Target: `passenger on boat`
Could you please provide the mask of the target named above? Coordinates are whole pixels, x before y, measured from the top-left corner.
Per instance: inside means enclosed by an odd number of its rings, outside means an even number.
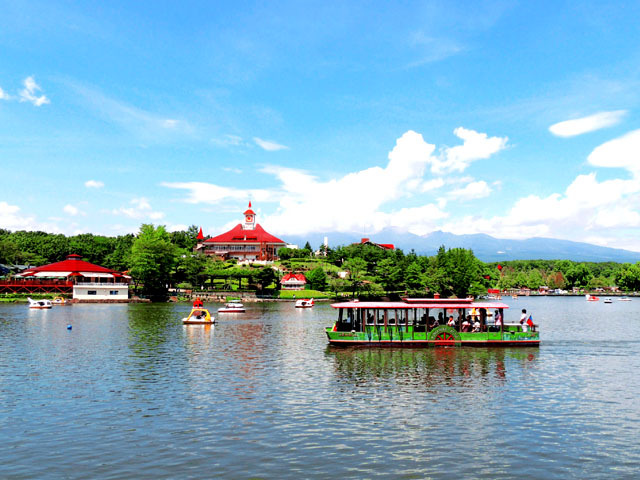
[[[474,322],[473,324],[473,328],[472,332],[476,333],[481,332],[481,325],[480,320],[476,317]]]
[[[470,332],[471,328],[471,324],[469,320],[471,316],[467,316],[462,323],[462,332]]]
[[[522,309],[522,315],[521,313],[520,323],[522,326],[522,330],[523,332],[527,332],[528,331],[528,327],[526,323],[527,317],[527,313],[526,309]]]
[[[500,314],[499,310],[495,310],[494,317],[494,321],[496,326],[499,327],[502,325],[502,318]]]
[[[431,316],[429,317],[430,321],[429,328],[432,329],[440,325],[440,324],[439,320],[435,319],[436,318]],[[441,315],[443,314],[439,314],[439,317],[443,316]]]
[[[438,324],[443,325],[445,324],[445,321],[444,316],[442,312],[439,312],[438,317]]]
[[[455,329],[456,323],[452,315],[448,317],[449,318],[447,322],[447,326],[454,327]]]

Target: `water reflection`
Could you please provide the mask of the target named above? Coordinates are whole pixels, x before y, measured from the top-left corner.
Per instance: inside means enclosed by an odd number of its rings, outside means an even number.
[[[467,379],[479,379],[483,378],[506,379],[511,370],[520,370],[528,364],[534,365],[538,361],[539,348],[514,349],[500,348],[438,348],[416,349],[360,348],[344,348],[328,346],[325,351],[326,356],[333,360],[334,371],[342,379],[355,382],[365,382],[369,380],[388,379],[393,376],[405,382],[433,386],[439,384],[464,384]]]

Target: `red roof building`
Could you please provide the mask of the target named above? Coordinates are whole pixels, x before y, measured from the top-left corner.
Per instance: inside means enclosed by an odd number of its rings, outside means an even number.
[[[360,243],[358,244],[363,244],[375,246],[383,249],[394,250],[395,250],[395,246],[392,244],[380,244],[372,242],[369,238],[362,238]]]
[[[73,299],[92,301],[126,301],[128,297],[128,288],[131,278],[117,271],[82,260],[81,256],[74,254],[67,256],[66,260],[25,270],[15,277],[14,283],[19,284],[24,288],[20,291],[31,292],[42,291],[43,286],[38,290],[33,289],[38,286],[51,285],[50,292],[73,293]],[[63,291],[58,285],[63,285],[68,289]]]
[[[283,290],[303,290],[307,282],[306,277],[302,274],[287,273],[280,281]]]
[[[251,204],[249,201],[249,207],[244,213],[245,220],[244,224],[239,224],[229,231],[203,241],[199,241],[195,250],[224,259],[235,258],[239,260],[260,261],[273,261],[278,259],[277,253],[278,249],[287,246],[285,242],[264,230],[262,226],[256,223],[256,214],[251,208]]]

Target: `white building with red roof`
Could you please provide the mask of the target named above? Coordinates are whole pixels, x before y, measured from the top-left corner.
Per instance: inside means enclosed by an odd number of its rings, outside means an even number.
[[[129,285],[131,278],[117,271],[82,260],[81,256],[73,254],[68,256],[66,260],[28,269],[16,276],[24,282],[39,282],[54,279],[63,279],[72,286],[73,298],[78,300],[99,301],[127,301],[129,297]]]
[[[223,259],[235,258],[241,261],[273,261],[278,259],[278,250],[287,245],[287,243],[265,231],[262,226],[256,223],[256,214],[251,208],[251,201],[244,214],[245,223],[236,225],[233,229],[214,237],[206,239],[199,239],[195,249],[209,255],[216,256]]]
[[[302,274],[289,273],[284,275],[280,281],[282,290],[303,290],[307,282],[306,277]]]

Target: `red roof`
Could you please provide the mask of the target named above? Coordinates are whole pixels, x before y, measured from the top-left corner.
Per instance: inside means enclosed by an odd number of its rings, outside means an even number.
[[[306,278],[303,274],[299,274],[289,273],[285,275],[284,275],[282,279],[281,278],[281,283],[284,283],[288,281],[295,280],[305,283],[307,282]]]
[[[204,240],[204,237],[202,228],[201,226],[198,234],[196,238],[198,240]]]
[[[24,272],[23,275],[27,273],[32,274],[40,272],[78,272],[101,273],[120,273],[113,270],[81,260],[81,256],[74,254],[68,255],[66,260],[38,267],[31,268]]]
[[[368,244],[382,248],[391,250],[395,250],[394,244],[379,244],[372,241],[368,238],[361,238],[361,240],[360,244]]]
[[[286,245],[286,242],[268,233],[258,223],[253,230],[247,230],[243,229],[241,224],[238,224],[231,230],[218,236],[207,239],[204,243],[257,243],[255,242],[276,243]]]

